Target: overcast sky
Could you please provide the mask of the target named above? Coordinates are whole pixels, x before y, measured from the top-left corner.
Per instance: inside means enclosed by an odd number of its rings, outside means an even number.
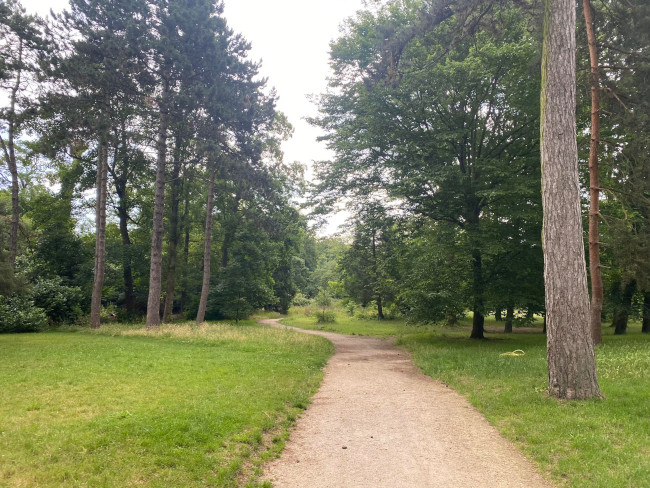
[[[262,61],[261,74],[268,78],[268,85],[275,88],[279,96],[278,108],[287,115],[295,130],[294,137],[284,145],[286,161],[297,161],[309,165],[313,160],[327,159],[329,155],[323,146],[315,141],[320,132],[306,123],[303,118],[316,114],[315,106],[306,99],[309,95],[322,93],[325,89],[329,68],[328,64],[329,42],[338,37],[340,24],[362,7],[362,0],[225,0],[225,15],[231,28],[236,32],[243,34],[252,43],[251,58]],[[52,9],[59,11],[66,7],[68,0],[22,0],[23,5],[30,11],[45,15]]]

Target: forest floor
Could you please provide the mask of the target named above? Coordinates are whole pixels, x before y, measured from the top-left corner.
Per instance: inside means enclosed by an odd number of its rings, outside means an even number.
[[[396,487],[453,486],[457,488],[482,486],[499,487],[547,487],[552,486],[516,448],[502,437],[466,399],[443,384],[426,376],[416,367],[407,353],[394,346],[391,340],[343,335],[328,332],[302,330],[329,339],[335,346],[335,353],[326,366],[324,380],[311,405],[299,420],[281,456],[264,467],[264,478],[278,488],[301,487]],[[259,323],[283,328],[278,319],[265,319]]]

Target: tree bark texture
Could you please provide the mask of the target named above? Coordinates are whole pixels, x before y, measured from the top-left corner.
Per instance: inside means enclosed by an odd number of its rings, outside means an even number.
[[[177,267],[177,253],[179,238],[179,208],[181,188],[180,174],[181,170],[180,151],[176,149],[172,174],[170,202],[171,205],[169,239],[169,259],[167,277],[167,282],[165,298],[162,321],[167,322],[172,314],[173,310],[175,285],[176,281]]]
[[[600,91],[598,54],[592,8],[590,0],[583,0],[583,8],[589,48],[590,62],[591,108],[591,134],[589,160],[590,190],[589,231],[589,261],[591,284],[591,298],[590,319],[592,338],[594,345],[602,343],[602,326],[601,319],[604,295],[600,258],[599,239],[599,191],[600,187],[599,172],[600,118]]]
[[[105,142],[101,140],[98,146],[97,165],[96,188],[96,239],[93,289],[92,292],[91,303],[90,324],[91,328],[96,329],[100,327],[101,315],[101,303],[104,280],[106,253],[105,245],[106,227],[107,180],[108,164],[108,149]]]
[[[576,43],[575,39],[576,11],[574,2],[570,0],[546,0],[545,5],[541,103],[541,134],[543,233],[547,322],[547,355],[549,371],[549,394],[562,399],[585,399],[601,396],[597,381],[595,359],[590,327],[589,301],[581,218],[575,110],[575,61]]]
[[[146,328],[160,327],[160,309],[162,278],[162,250],[164,227],[164,212],[165,180],[169,115],[168,101],[169,97],[169,86],[164,84],[161,100],[159,124],[157,139],[157,149],[156,172],[154,206],[152,241],[151,246],[149,288],[147,307]]]
[[[204,322],[210,285],[211,265],[211,250],[212,218],[212,213],[214,202],[214,187],[216,175],[216,168],[212,168],[210,176],[210,180],[206,212],[205,228],[204,247],[203,272],[203,278],[201,294],[196,320],[199,324]]]

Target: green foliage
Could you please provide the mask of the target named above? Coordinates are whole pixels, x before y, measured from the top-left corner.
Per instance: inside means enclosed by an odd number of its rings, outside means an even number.
[[[361,304],[396,297],[402,310],[414,320],[437,320],[471,308],[477,318],[491,310],[491,298],[508,294],[514,301],[539,303],[543,292],[541,281],[540,237],[541,215],[538,133],[539,103],[539,48],[524,12],[508,4],[493,5],[492,27],[453,40],[465,19],[456,15],[430,28],[417,29],[422,2],[391,2],[372,11],[361,12],[349,22],[343,36],[332,44],[331,62],[334,71],[329,90],[320,100],[321,115],[313,122],[327,132],[325,138],[336,157],[317,166],[318,183],[312,199],[317,211],[329,210],[338,197],[344,196],[358,202],[353,242],[342,261],[347,293]],[[390,238],[391,225],[385,208],[392,206],[401,211],[407,224],[403,234],[404,247]],[[385,50],[400,57],[384,59]],[[418,239],[437,246],[434,250]],[[391,42],[400,47],[390,52]]]
[[[61,277],[56,277],[51,279],[39,279],[32,287],[30,296],[33,301],[35,306],[43,310],[50,321],[57,324],[66,323],[74,323],[82,314],[82,307],[83,295],[79,287],[71,287],[63,285]]]
[[[334,322],[336,317],[333,311],[327,309],[331,307],[333,302],[331,295],[328,289],[322,288],[318,293],[312,302],[321,309],[315,313],[318,323],[327,323]]]
[[[297,293],[294,297],[291,303],[295,306],[303,307],[303,306],[307,305],[311,302],[310,301],[306,296],[301,293]]]
[[[316,313],[316,322],[320,324],[325,324],[334,323],[336,320],[336,315],[334,311],[330,310],[321,310]]]
[[[10,333],[37,332],[43,330],[48,324],[47,316],[44,310],[35,306],[33,301],[27,297],[19,296],[8,297],[0,295],[0,333]]]

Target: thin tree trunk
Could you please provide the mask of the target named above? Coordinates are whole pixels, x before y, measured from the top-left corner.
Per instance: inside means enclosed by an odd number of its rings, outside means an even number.
[[[589,160],[590,190],[589,233],[589,260],[591,283],[591,297],[590,320],[593,343],[595,345],[602,343],[602,326],[601,321],[604,293],[600,261],[599,238],[599,163],[598,159],[600,138],[600,90],[598,53],[591,4],[590,0],[583,0],[583,8],[589,47],[590,61],[591,109],[591,136]]]
[[[590,327],[590,317],[580,203],[575,112],[575,43],[576,9],[572,0],[546,0],[545,5],[542,68],[541,112],[542,199],[544,212],[543,237],[547,322],[547,355],[549,370],[549,394],[562,399],[585,399],[601,396],[597,381],[595,359]]]
[[[106,220],[107,187],[108,155],[108,149],[104,140],[100,140],[98,147],[96,184],[96,242],[95,253],[94,276],[91,304],[90,323],[91,328],[96,329],[100,327],[101,303],[104,280],[106,254],[105,249]]]
[[[514,306],[509,304],[507,307],[506,316],[506,320],[504,329],[504,333],[513,333]]]
[[[185,197],[183,217],[183,230],[184,234],[183,257],[182,288],[180,303],[180,309],[183,314],[187,303],[187,279],[189,256],[190,229],[189,220],[189,194],[186,188],[185,190]]]
[[[650,333],[650,292],[646,291],[643,296],[644,296],[643,308],[642,315],[642,333]]]
[[[118,176],[116,171],[112,172],[114,180],[115,189],[118,199],[117,211],[122,248],[122,257],[123,277],[125,293],[125,307],[127,315],[130,317],[135,314],[135,302],[134,285],[132,269],[132,245],[129,234],[128,226],[127,187],[127,177],[125,172]],[[124,141],[123,148],[127,145]]]
[[[497,321],[498,322],[503,320],[502,311],[502,309],[501,308],[497,308],[497,310],[495,310],[495,321]]]
[[[180,175],[181,171],[181,157],[178,138],[177,140],[172,175],[170,200],[171,199],[170,227],[169,248],[169,262],[167,276],[167,282],[164,307],[162,321],[167,322],[173,311],[174,294],[177,270],[177,252],[179,237],[179,209],[181,185]]]
[[[211,170],[207,204],[205,225],[204,248],[203,271],[203,278],[201,294],[196,320],[200,325],[204,320],[209,292],[211,269],[211,245],[212,223],[212,213],[214,202],[214,187],[216,175],[216,166]]]
[[[631,280],[624,287],[621,301],[614,314],[613,324],[615,328],[614,334],[621,335],[626,333],[630,313],[632,306],[632,300],[636,290],[636,280]]]
[[[483,299],[483,282],[482,259],[481,251],[475,249],[472,253],[473,259],[473,308],[472,306],[473,318],[472,329],[470,338],[477,339],[484,339],[484,330]]]
[[[373,259],[373,269],[375,285],[375,298],[377,306],[378,318],[380,320],[384,320],[382,297],[378,291],[379,287],[379,276],[377,260],[376,249],[376,238],[375,231],[373,231],[371,246],[372,255]]]
[[[159,129],[157,139],[157,155],[153,223],[150,263],[149,289],[147,307],[146,325],[148,329],[160,326],[160,310],[162,270],[162,250],[164,227],[164,212],[165,180],[169,115],[168,101],[169,97],[169,86],[164,82],[160,108]]]

